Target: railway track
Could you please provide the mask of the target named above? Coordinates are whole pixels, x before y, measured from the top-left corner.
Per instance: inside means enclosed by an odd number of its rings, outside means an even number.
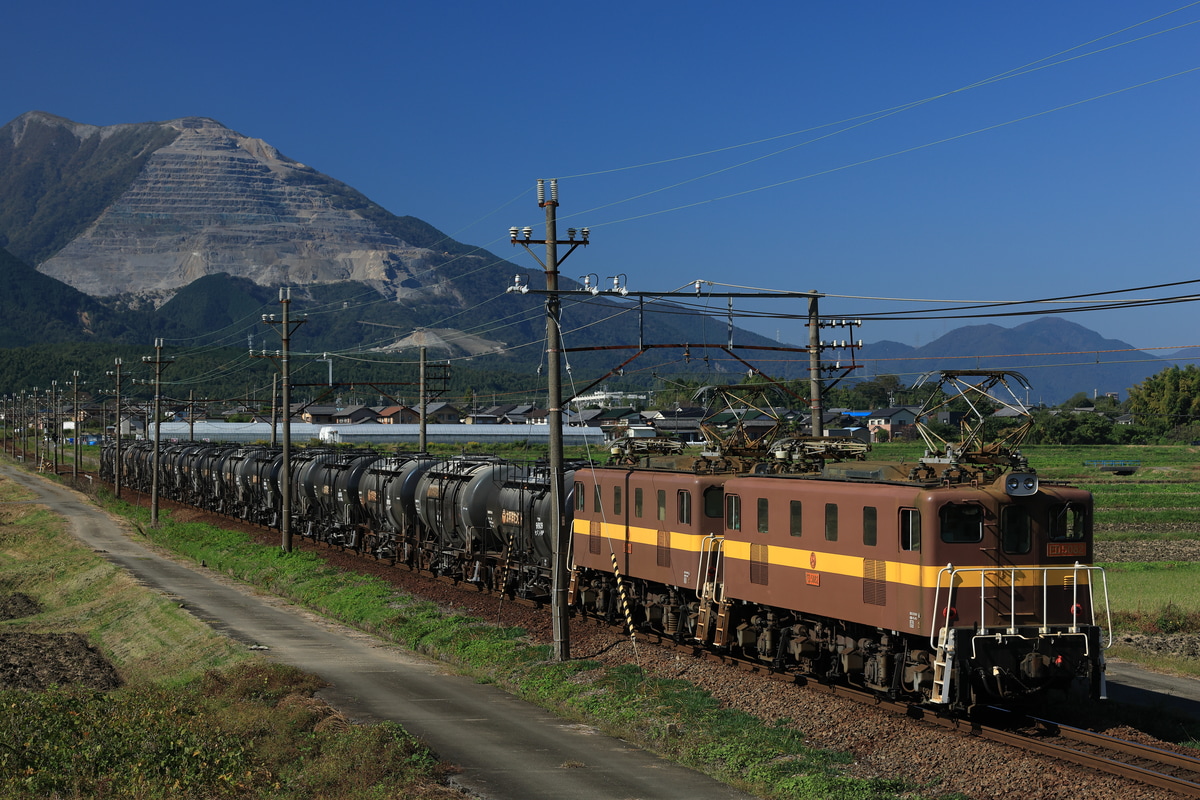
[[[1189,797],[1200,797],[1200,758],[1035,717],[1022,717],[1003,727],[981,726],[977,734],[989,739],[1036,752],[1103,772],[1120,776]],[[1012,713],[1000,710],[1001,715]]]

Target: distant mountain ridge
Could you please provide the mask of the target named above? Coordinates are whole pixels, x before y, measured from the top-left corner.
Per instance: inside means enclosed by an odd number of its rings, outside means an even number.
[[[899,374],[909,386],[922,374],[933,370],[1006,369],[1021,373],[1032,384],[1029,401],[1056,404],[1081,391],[1101,395],[1116,391],[1124,400],[1130,387],[1168,366],[1168,362],[1119,340],[1107,339],[1085,327],[1058,317],[1039,317],[1011,328],[990,324],[966,326],[956,329],[921,347],[914,347],[891,341],[866,345],[859,354],[866,375]]]

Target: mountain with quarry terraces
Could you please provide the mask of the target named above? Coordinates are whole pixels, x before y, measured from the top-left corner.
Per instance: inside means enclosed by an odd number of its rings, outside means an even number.
[[[370,286],[389,299],[456,297],[455,275],[476,271],[491,257],[456,245],[416,219],[395,217],[349,187],[284,156],[266,142],[234,132],[214,120],[196,117],[132,125],[88,126],[37,112],[24,115],[0,130],[0,167],[5,185],[22,188],[21,197],[5,203],[0,225],[7,238],[7,249],[42,272],[94,297],[131,295],[162,302],[199,278],[222,273],[266,286],[326,284],[351,281]]]
[[[292,338],[296,350],[412,352],[424,347],[432,358],[467,358],[482,369],[533,372],[543,361],[544,313],[540,296],[505,293],[516,273],[531,287],[543,285],[543,274],[452,239],[414,216],[396,216],[342,182],[284,155],[268,143],[203,117],[107,126],[82,124],[42,112],[29,112],[0,128],[0,274],[9,290],[0,294],[0,339],[6,348],[52,343],[101,342],[147,345],[156,336],[233,348],[278,346],[258,319],[278,310],[279,287],[290,287],[293,312],[311,314]],[[710,358],[703,344],[726,344],[727,321],[658,305],[641,320],[635,302],[589,295],[564,304],[563,327],[570,347],[609,348],[607,352],[571,353],[572,364],[599,376],[630,358],[637,343],[691,343],[690,355],[649,349],[634,365],[649,377],[658,362],[684,372],[743,372],[750,365]],[[1068,339],[1076,350],[1121,350],[1123,345],[1060,319],[1006,329],[988,325],[961,329],[918,351],[890,341],[866,347],[863,375],[961,367],[967,351],[1035,354],[1061,351]],[[1082,390],[1123,391],[1168,363],[1130,353],[1129,363],[1046,369],[1031,377],[1048,403]],[[774,354],[762,368],[777,378],[807,378],[807,358]],[[736,330],[737,344],[773,347],[778,343],[748,331]],[[712,376],[703,382],[726,382],[733,376]]]
[[[296,311],[327,311],[320,325],[308,325],[298,336],[297,346],[317,349],[370,348],[405,350],[426,346],[434,357],[512,353],[509,361],[538,360],[536,347],[514,352],[505,345],[535,341],[544,326],[536,296],[504,295],[515,274],[524,273],[536,287],[542,274],[508,262],[484,250],[459,243],[415,217],[392,214],[347,185],[287,157],[269,144],[202,117],[102,127],[78,123],[41,112],[30,112],[0,128],[0,245],[18,260],[109,309],[159,313],[162,326],[175,326],[191,337],[218,330],[278,299],[277,287],[289,286]],[[599,334],[611,340],[637,328],[625,319]],[[580,315],[584,326],[613,313],[595,304]],[[77,332],[83,340],[99,334],[81,323]],[[130,329],[145,331],[144,319]]]

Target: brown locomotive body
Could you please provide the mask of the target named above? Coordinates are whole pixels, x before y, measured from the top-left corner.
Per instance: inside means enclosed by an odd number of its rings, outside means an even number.
[[[1099,695],[1103,674],[1101,628],[1095,622],[1092,592],[1104,590],[1091,565],[1091,495],[1079,489],[1039,485],[1031,474],[998,476],[990,483],[908,479],[915,465],[856,462],[831,466],[816,475],[756,474],[715,475],[623,466],[576,471],[573,548],[579,602],[593,611],[606,611],[615,589],[613,563],[632,590],[636,621],[667,634],[750,655],[776,667],[842,677],[892,694],[914,693],[940,703],[969,704],[985,697],[1007,698],[1086,676]],[[1011,495],[1004,488],[1013,479],[1038,485],[1033,493]]]

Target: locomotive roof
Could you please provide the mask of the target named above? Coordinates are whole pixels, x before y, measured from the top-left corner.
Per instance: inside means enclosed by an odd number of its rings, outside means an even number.
[[[916,480],[912,472],[919,465],[903,462],[865,461],[827,462],[822,471],[821,476],[827,478],[881,482],[910,483],[924,483],[928,481]]]

